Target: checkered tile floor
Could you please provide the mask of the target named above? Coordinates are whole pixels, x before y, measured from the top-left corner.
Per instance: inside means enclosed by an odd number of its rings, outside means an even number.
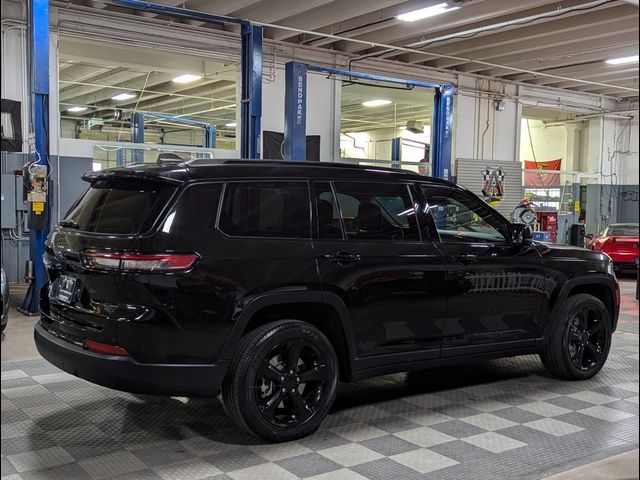
[[[618,332],[608,364],[596,378],[585,382],[567,382],[548,377],[536,356],[522,357],[466,366],[382,377],[341,387],[335,409],[315,435],[290,444],[264,444],[238,431],[224,414],[218,399],[194,399],[136,396],[95,386],[59,371],[43,360],[2,364],[2,480],[35,479],[191,479],[284,480],[297,478],[330,479],[495,479],[540,478],[547,472],[583,462],[597,454],[611,454],[638,447],[638,335]]]

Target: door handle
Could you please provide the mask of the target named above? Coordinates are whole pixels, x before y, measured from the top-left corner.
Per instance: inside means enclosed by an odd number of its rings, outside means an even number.
[[[323,256],[324,259],[330,262],[335,263],[345,264],[358,262],[360,259],[360,255],[343,252],[338,252],[334,254],[328,254]]]
[[[477,261],[477,255],[473,254],[462,254],[457,257],[462,263],[473,263]]]

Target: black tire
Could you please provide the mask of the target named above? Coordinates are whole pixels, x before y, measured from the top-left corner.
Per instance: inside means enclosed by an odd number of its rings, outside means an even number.
[[[566,299],[546,331],[540,356],[543,363],[547,370],[554,375],[565,379],[578,380],[589,379],[598,373],[604,365],[608,356],[611,345],[612,325],[610,315],[604,304],[596,297],[586,294],[577,294]]]
[[[241,339],[222,387],[222,396],[226,411],[238,426],[252,435],[271,441],[281,442],[301,438],[315,431],[328,413],[335,399],[338,379],[338,365],[335,350],[325,335],[312,325],[296,320],[281,320],[263,326],[249,332]]]

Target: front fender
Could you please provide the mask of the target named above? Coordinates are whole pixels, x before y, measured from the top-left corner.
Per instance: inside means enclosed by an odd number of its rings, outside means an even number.
[[[619,313],[619,287],[616,280],[608,274],[602,273],[592,274],[582,276],[574,277],[564,282],[560,288],[553,292],[550,301],[551,305],[550,316],[550,320],[546,325],[551,325],[551,320],[556,316],[563,303],[574,289],[591,285],[604,286],[608,288],[612,302],[611,306],[612,326],[612,331],[616,331]]]

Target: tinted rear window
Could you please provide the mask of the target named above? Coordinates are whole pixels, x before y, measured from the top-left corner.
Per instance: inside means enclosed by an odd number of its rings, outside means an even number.
[[[75,224],[74,227],[81,231],[96,233],[115,234],[131,234],[140,233],[150,228],[160,212],[170,199],[176,188],[170,185],[134,180],[127,180],[113,181],[96,181],[72,208],[63,221]]]
[[[307,182],[257,182],[230,183],[226,185],[219,225],[220,230],[229,235],[237,236],[294,238],[310,238],[310,215],[308,189]]]

